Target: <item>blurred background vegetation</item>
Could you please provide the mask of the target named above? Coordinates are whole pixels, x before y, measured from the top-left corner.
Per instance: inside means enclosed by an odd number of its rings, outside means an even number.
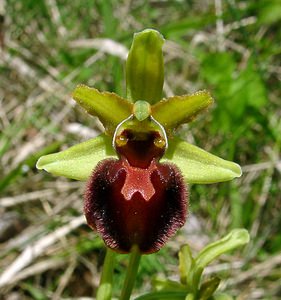
[[[125,91],[124,60],[134,32],[153,27],[160,31],[167,40],[164,47],[165,63],[165,96],[188,93],[203,89],[210,90],[216,101],[214,106],[191,124],[180,128],[179,134],[188,141],[226,159],[237,161],[242,167],[245,175],[230,183],[191,186],[189,219],[183,229],[158,253],[143,257],[137,282],[136,293],[149,291],[152,276],[177,278],[177,255],[180,245],[189,242],[195,254],[207,243],[225,235],[231,228],[244,227],[250,231],[251,241],[247,247],[221,259],[207,269],[206,275],[210,276],[215,272],[225,279],[220,287],[239,299],[281,299],[281,191],[281,104],[281,68],[280,63],[281,45],[281,2],[277,0],[258,1],[226,0],[123,1],[87,0],[1,0],[0,5],[0,159],[0,299],[11,300],[24,299],[90,299],[95,294],[104,255],[104,244],[84,223],[82,215],[84,184],[36,171],[35,164],[39,156],[60,150],[97,135],[103,129],[97,119],[89,116],[71,100],[71,92],[77,84],[82,83],[123,95]],[[115,272],[115,294],[118,294],[128,262],[128,256],[119,254]]]

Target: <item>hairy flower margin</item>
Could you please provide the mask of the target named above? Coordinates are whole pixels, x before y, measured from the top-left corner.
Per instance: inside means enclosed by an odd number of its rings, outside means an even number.
[[[164,39],[157,31],[148,29],[134,35],[134,39],[126,63],[127,100],[113,93],[103,92],[80,84],[73,92],[73,99],[91,115],[97,116],[104,125],[105,131],[97,137],[74,146],[64,151],[43,156],[37,163],[37,168],[45,170],[56,175],[79,180],[87,180],[84,209],[88,225],[99,233],[109,248],[121,253],[129,253],[133,246],[137,246],[140,252],[146,254],[158,251],[179,228],[184,225],[187,216],[188,198],[187,183],[206,184],[227,181],[242,175],[240,166],[232,162],[224,160],[182,140],[174,135],[175,129],[181,124],[189,122],[214,102],[208,91],[200,91],[191,95],[174,96],[162,100],[164,76],[164,67],[162,49]]]

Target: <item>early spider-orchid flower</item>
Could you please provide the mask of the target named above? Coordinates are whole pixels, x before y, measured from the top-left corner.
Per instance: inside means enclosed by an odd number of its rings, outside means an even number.
[[[74,146],[64,151],[44,156],[39,159],[37,167],[57,175],[79,180],[87,180],[84,210],[88,225],[99,233],[108,247],[122,253],[129,253],[133,246],[137,246],[140,252],[148,254],[159,250],[176,231],[185,223],[188,207],[188,198],[187,183],[195,183],[206,184],[230,180],[241,175],[241,169],[238,165],[215,156],[174,136],[174,130],[181,124],[192,121],[196,115],[207,108],[213,101],[208,91],[201,91],[191,95],[174,96],[161,100],[164,80],[164,68],[162,50],[164,39],[157,31],[151,29],[135,34],[126,64],[127,100],[113,93],[103,92],[81,85],[74,90],[72,98],[90,114],[98,117],[105,127],[105,132],[95,138]]]

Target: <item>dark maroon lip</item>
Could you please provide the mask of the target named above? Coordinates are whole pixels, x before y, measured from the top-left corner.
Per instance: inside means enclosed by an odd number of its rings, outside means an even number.
[[[129,253],[133,246],[137,245],[141,253],[149,254],[158,251],[177,230],[185,223],[188,205],[187,189],[180,171],[175,165],[159,163],[159,159],[163,156],[165,149],[161,143],[159,148],[155,140],[160,137],[158,132],[150,132],[140,138],[129,131],[123,131],[120,145],[115,147],[120,159],[110,159],[102,160],[93,171],[86,188],[84,211],[89,226],[98,232],[104,240],[107,246],[121,253]]]

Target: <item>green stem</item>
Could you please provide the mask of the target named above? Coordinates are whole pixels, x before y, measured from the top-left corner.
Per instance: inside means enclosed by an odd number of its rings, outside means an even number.
[[[131,252],[129,264],[127,271],[126,276],[121,295],[120,300],[129,300],[131,295],[134,284],[137,274],[140,261],[141,255],[137,246],[133,246]]]
[[[113,274],[115,258],[116,253],[111,250],[107,248],[101,277],[100,282],[100,284],[97,291],[96,300],[111,300],[112,294],[112,286]]]

